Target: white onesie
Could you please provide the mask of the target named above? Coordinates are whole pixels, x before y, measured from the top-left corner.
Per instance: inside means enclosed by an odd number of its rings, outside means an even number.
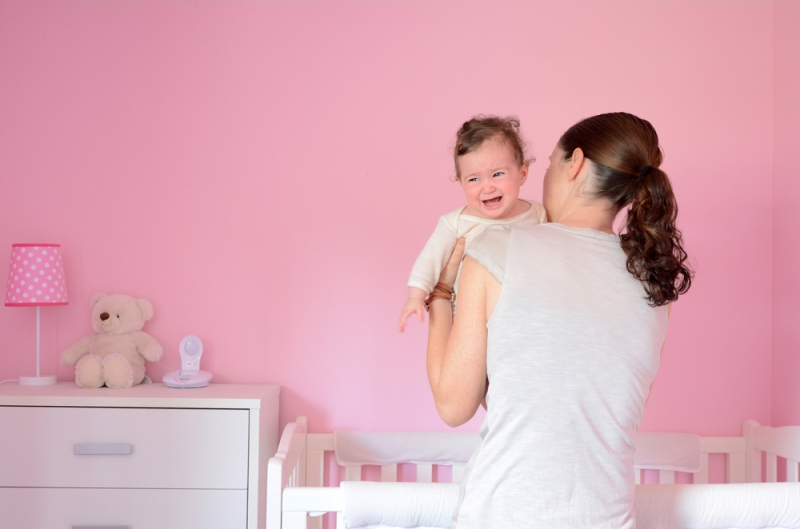
[[[531,205],[528,211],[508,219],[486,219],[462,213],[466,206],[441,216],[435,230],[413,266],[409,281],[407,286],[421,289],[427,293],[431,293],[459,238],[465,237],[467,249],[475,237],[493,226],[513,225],[522,227],[535,225],[546,222],[546,211],[541,203],[524,200]]]

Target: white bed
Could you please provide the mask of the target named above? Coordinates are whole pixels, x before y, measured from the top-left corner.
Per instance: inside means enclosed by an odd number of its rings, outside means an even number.
[[[414,527],[447,528],[457,503],[459,483],[469,456],[479,440],[476,434],[460,432],[336,432],[332,434],[307,434],[305,417],[301,417],[284,429],[277,453],[268,463],[267,506],[267,529],[321,529],[323,513],[336,513],[336,528],[342,529]],[[691,434],[637,434],[635,509],[638,529],[800,528],[800,484],[798,480],[798,462],[800,458],[800,425],[777,428],[763,427],[754,421],[744,421],[742,437],[702,437]],[[344,467],[345,479],[337,486],[327,486],[325,453],[334,454],[338,464]],[[709,484],[709,459],[724,457],[725,484]],[[398,464],[415,466],[416,482],[398,482]],[[363,465],[380,466],[380,481],[361,481]],[[437,471],[443,467],[451,467],[452,482],[434,483]],[[658,484],[640,484],[642,472],[647,472],[649,482],[656,472]],[[692,484],[676,484],[676,471],[686,482],[686,474],[690,474]]]

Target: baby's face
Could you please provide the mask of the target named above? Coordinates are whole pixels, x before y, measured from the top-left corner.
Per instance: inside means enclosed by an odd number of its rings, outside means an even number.
[[[461,175],[460,183],[465,193],[468,206],[464,213],[488,219],[507,219],[522,213],[528,209],[518,200],[520,188],[527,178],[528,164],[518,165],[511,148],[501,139],[495,136],[483,142],[477,149],[458,158],[458,162]]]

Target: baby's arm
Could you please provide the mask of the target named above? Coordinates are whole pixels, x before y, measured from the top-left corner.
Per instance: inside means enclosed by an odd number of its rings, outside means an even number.
[[[398,330],[399,332],[403,332],[408,319],[411,315],[416,314],[420,322],[424,322],[424,306],[427,293],[422,289],[415,287],[408,287],[408,299],[401,312]]]
[[[408,284],[408,298],[401,312],[398,329],[402,333],[409,317],[416,313],[420,322],[424,321],[424,302],[427,296],[433,289],[445,264],[451,255],[457,239],[457,234],[454,225],[457,211],[441,217],[432,235],[417,259],[413,267]]]

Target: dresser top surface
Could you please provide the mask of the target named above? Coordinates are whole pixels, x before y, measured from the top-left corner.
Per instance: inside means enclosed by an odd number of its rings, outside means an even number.
[[[262,403],[278,398],[280,387],[276,385],[242,384],[212,384],[203,388],[179,389],[166,387],[163,383],[144,384],[125,389],[82,389],[73,382],[60,382],[55,385],[45,386],[22,386],[12,383],[0,384],[0,406],[131,407],[225,408],[259,409]]]

